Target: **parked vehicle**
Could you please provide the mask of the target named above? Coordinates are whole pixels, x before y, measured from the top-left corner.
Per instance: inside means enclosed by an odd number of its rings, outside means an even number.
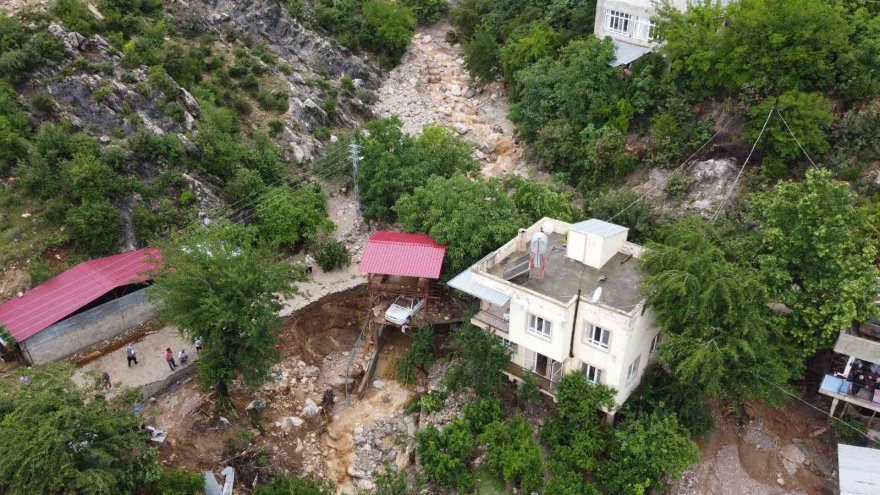
[[[392,323],[400,325],[408,325],[415,314],[423,308],[426,301],[422,298],[402,296],[398,296],[386,311],[385,316],[386,320]]]

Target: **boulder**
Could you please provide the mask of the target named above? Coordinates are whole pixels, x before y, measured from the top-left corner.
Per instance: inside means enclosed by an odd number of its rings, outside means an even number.
[[[320,407],[311,399],[306,399],[303,408],[303,415],[310,418],[318,415],[320,411]]]
[[[281,424],[281,428],[286,431],[290,431],[291,429],[296,428],[304,424],[304,420],[296,416],[291,416],[287,417],[283,417],[280,422]]]

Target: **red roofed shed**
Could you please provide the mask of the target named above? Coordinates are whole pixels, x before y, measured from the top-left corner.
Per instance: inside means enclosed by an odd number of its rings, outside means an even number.
[[[368,241],[359,269],[361,273],[433,279],[439,279],[446,247],[436,243],[430,236],[423,234],[414,234],[384,231],[377,231]]]
[[[37,339],[38,334],[84,309],[90,312],[95,308],[88,308],[104,296],[121,287],[148,281],[150,277],[143,272],[152,268],[151,260],[159,258],[159,251],[154,248],[147,248],[136,251],[129,252],[84,262],[28,291],[21,297],[14,298],[0,305],[0,321],[7,329],[16,342],[23,344],[31,339],[43,342],[47,339]],[[92,340],[81,336],[76,341]],[[137,302],[145,302],[144,293]]]

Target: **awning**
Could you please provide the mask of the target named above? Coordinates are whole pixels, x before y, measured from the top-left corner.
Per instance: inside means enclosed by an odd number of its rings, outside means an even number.
[[[613,39],[615,50],[616,58],[608,64],[611,66],[616,67],[629,64],[652,50],[651,48],[636,45]]]
[[[880,342],[856,336],[842,331],[834,347],[835,352],[873,363],[880,363]]]
[[[472,270],[469,268],[452,279],[446,284],[449,286],[500,307],[505,305],[510,301],[510,296],[501,292],[478,283],[474,280]]]
[[[880,450],[843,444],[838,444],[838,454],[839,486],[841,495],[870,495],[880,493]]]

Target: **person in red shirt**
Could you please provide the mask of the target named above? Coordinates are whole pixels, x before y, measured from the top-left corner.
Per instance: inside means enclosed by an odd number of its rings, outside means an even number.
[[[166,350],[164,354],[165,359],[168,364],[171,371],[175,371],[176,369],[176,364],[173,353],[170,348],[166,348]]]

